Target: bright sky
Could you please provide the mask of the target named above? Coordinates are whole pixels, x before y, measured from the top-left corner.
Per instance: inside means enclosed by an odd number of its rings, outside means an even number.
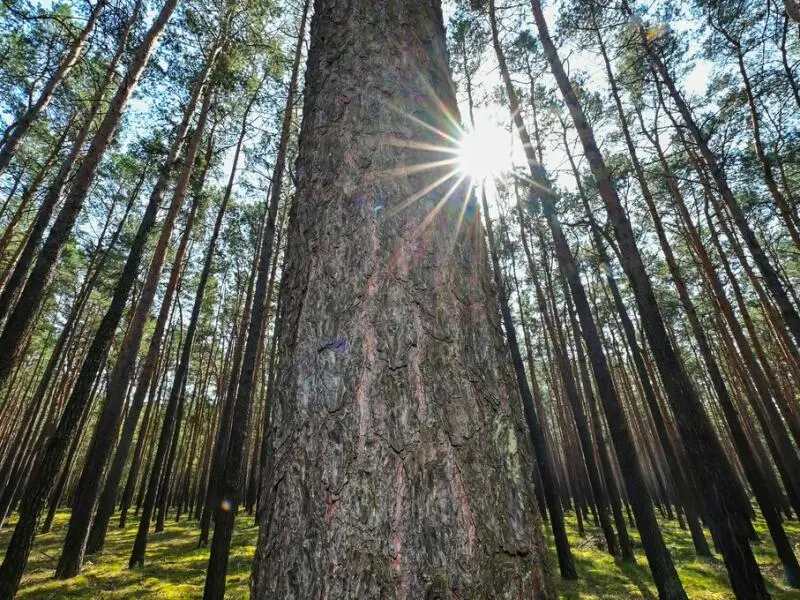
[[[475,131],[468,134],[462,145],[460,168],[479,181],[485,180],[491,197],[492,177],[525,164],[526,160],[517,135],[510,129],[508,109],[495,101],[477,100],[482,105],[474,111],[476,123]],[[608,87],[604,66],[596,53],[573,47],[562,50],[562,56],[569,56],[566,67],[588,74],[589,82],[605,93]],[[485,96],[501,83],[494,54],[488,47],[483,61],[475,77],[478,98]],[[560,186],[570,188],[574,186],[566,154],[563,150],[551,147],[545,154],[544,160],[547,170]],[[712,67],[709,61],[695,55],[694,68],[682,83],[685,91],[690,95],[701,95],[705,93]],[[543,9],[552,33],[555,29],[558,6],[556,2],[549,2]],[[687,20],[669,24],[672,30],[679,33],[691,31],[692,23]],[[460,93],[462,119],[466,120],[468,111],[462,89]],[[443,7],[446,24],[454,12],[449,2],[445,2]],[[690,47],[690,54],[696,55],[699,51],[696,44]],[[536,34],[535,28],[531,22],[529,26],[532,34]],[[549,73],[545,76],[550,79]]]

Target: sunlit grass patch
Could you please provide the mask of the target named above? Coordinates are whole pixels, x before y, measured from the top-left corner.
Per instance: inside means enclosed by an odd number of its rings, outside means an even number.
[[[68,581],[55,580],[53,576],[68,521],[69,511],[60,511],[56,516],[51,533],[38,536],[17,598],[30,600],[71,598],[80,599],[109,599],[138,598],[181,599],[202,597],[209,549],[197,547],[198,530],[197,522],[183,520],[179,523],[168,521],[164,532],[150,535],[144,568],[129,571],[127,564],[138,524],[135,518],[130,519],[126,529],[121,530],[113,526],[109,529],[104,550],[96,555],[87,557],[81,575]],[[251,559],[254,554],[257,529],[251,516],[241,515],[237,522],[229,562],[228,584],[226,598],[249,598],[248,585]],[[0,543],[4,552],[14,525],[14,518],[0,534]]]
[[[637,531],[631,528],[629,532],[635,545],[636,564],[625,563],[612,557],[578,536],[574,514],[567,516],[567,528],[580,580],[576,582],[566,582],[559,579],[557,583],[560,598],[571,600],[593,600],[622,598],[636,600],[657,600],[658,596]],[[734,600],[724,565],[718,554],[712,559],[696,558],[688,530],[681,530],[676,520],[661,521],[662,531],[688,596],[693,600]],[[762,519],[757,519],[755,527],[761,539],[753,548],[773,598],[777,600],[790,600],[798,598],[798,590],[792,590],[783,582],[781,566],[770,541],[766,525]],[[797,552],[800,553],[800,524],[796,521],[787,521],[784,525]],[[587,537],[602,537],[601,532],[589,521],[585,522]],[[556,565],[554,544],[549,540],[552,564]],[[711,535],[706,531],[706,539],[711,544]]]
[[[68,511],[58,512],[51,533],[38,536],[18,597],[22,599],[117,599],[140,598],[177,599],[202,597],[209,548],[197,548],[198,529],[195,521],[168,522],[165,533],[151,534],[144,568],[131,571],[126,567],[137,526],[137,519],[131,519],[126,529],[110,528],[103,553],[87,558],[81,575],[67,582],[52,579],[68,520]],[[587,539],[578,537],[574,514],[567,515],[567,526],[580,579],[576,582],[557,581],[560,598],[568,600],[597,600],[608,599],[657,600],[657,595],[637,533],[631,529],[637,559],[635,564],[623,563],[598,548],[593,539],[601,539],[601,532],[588,519],[586,523]],[[734,600],[721,558],[701,559],[695,558],[689,533],[680,529],[676,521],[661,521],[662,529],[688,595],[693,600]],[[229,563],[226,599],[249,598],[248,581],[258,532],[251,516],[242,515],[238,518]],[[763,520],[759,519],[755,525],[762,542],[752,545],[774,600],[791,600],[798,597],[798,590],[791,590],[782,580],[782,571]],[[788,520],[784,526],[799,553],[800,523]],[[0,542],[4,551],[14,525],[13,519],[0,534]],[[550,540],[551,562],[555,565],[555,551]]]

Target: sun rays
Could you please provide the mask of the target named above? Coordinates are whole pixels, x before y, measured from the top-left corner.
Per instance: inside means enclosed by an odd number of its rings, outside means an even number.
[[[477,183],[483,183],[488,179],[500,175],[511,168],[511,143],[507,132],[494,124],[487,118],[476,123],[476,128],[464,131],[458,146],[458,163],[460,171]]]
[[[467,129],[461,126],[453,112],[428,88],[432,118],[422,118],[398,107],[391,108],[417,127],[420,137],[416,139],[408,139],[396,134],[384,137],[380,142],[385,146],[412,151],[406,164],[372,173],[375,178],[427,177],[430,181],[425,181],[412,194],[388,208],[384,216],[391,217],[408,209],[418,202],[426,201],[429,209],[414,229],[413,236],[418,237],[439,220],[440,227],[447,223],[455,228],[454,234],[457,239],[473,198],[473,190],[512,170],[512,140],[508,130],[496,125],[488,114],[479,112],[475,127]]]

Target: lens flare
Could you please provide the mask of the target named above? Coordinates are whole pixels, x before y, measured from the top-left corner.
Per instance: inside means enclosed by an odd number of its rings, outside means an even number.
[[[489,122],[477,123],[476,128],[465,131],[462,138],[459,142],[458,167],[462,174],[479,183],[491,177],[497,176],[509,169],[511,144],[508,132]]]

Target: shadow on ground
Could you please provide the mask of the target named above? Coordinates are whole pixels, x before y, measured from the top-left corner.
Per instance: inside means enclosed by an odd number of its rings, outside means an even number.
[[[22,600],[73,599],[96,600],[142,598],[152,598],[161,600],[199,598],[202,594],[208,555],[208,548],[197,548],[197,521],[169,522],[164,533],[151,534],[144,568],[127,570],[127,562],[138,522],[133,518],[126,529],[110,528],[104,552],[88,558],[80,576],[66,582],[52,578],[68,521],[68,511],[58,513],[51,533],[38,536],[18,597]],[[657,600],[657,594],[637,534],[631,530],[636,556],[636,563],[625,563],[608,555],[596,542],[601,533],[589,523],[586,538],[579,538],[573,515],[567,515],[567,526],[580,579],[576,582],[556,582],[562,600],[597,600],[604,599]],[[689,597],[693,600],[733,600],[724,566],[719,558],[695,559],[689,532],[680,529],[675,521],[662,521],[663,533]],[[238,518],[230,560],[226,598],[233,600],[249,598],[248,581],[257,535],[252,517],[243,515]],[[763,521],[759,519],[755,525],[762,542],[753,546],[774,600],[791,600],[800,597],[797,590],[791,590],[781,580],[782,572]],[[785,525],[797,552],[800,539],[800,526],[797,521],[788,521]],[[4,552],[14,524],[13,519],[0,534],[0,553]],[[551,544],[551,562],[555,565],[555,551]]]

